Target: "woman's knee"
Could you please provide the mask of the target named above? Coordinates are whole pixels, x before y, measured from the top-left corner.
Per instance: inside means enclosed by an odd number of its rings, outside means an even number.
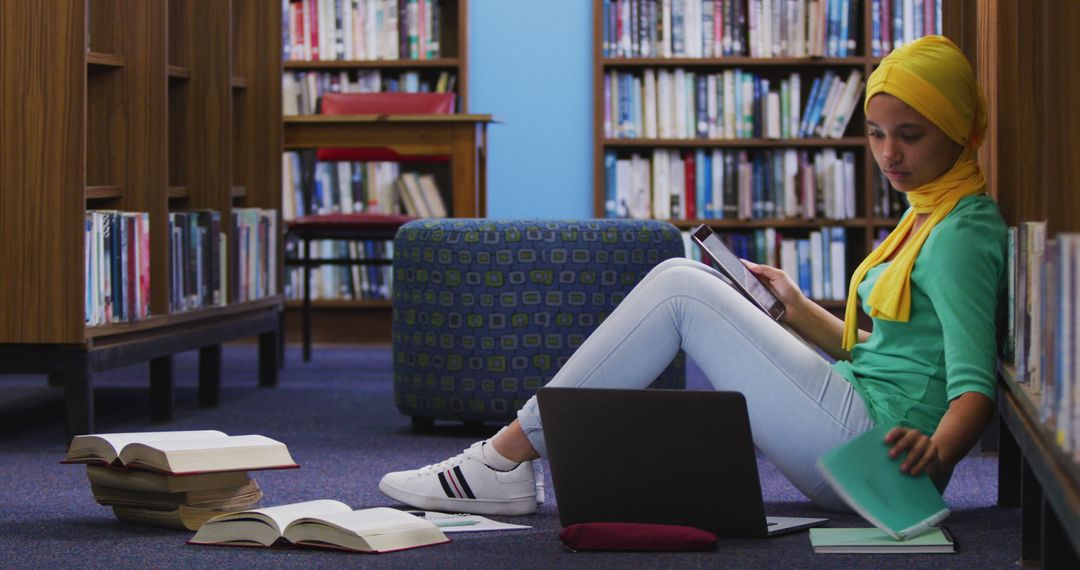
[[[647,286],[661,290],[669,294],[677,294],[681,292],[696,293],[701,291],[705,288],[710,288],[720,285],[719,289],[728,289],[715,275],[711,273],[709,268],[694,260],[682,258],[672,258],[658,264],[648,278]]]
[[[652,277],[676,268],[691,266],[692,264],[699,263],[691,259],[678,257],[674,257],[663,260],[651,269],[648,275]]]

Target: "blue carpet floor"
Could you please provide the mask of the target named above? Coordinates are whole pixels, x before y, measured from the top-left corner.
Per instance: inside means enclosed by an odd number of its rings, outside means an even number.
[[[82,466],[58,464],[65,450],[61,392],[37,376],[0,376],[0,568],[93,567],[111,568],[266,567],[539,568],[562,567],[798,568],[807,567],[868,568],[1012,568],[1019,557],[1019,511],[996,508],[996,458],[973,455],[962,461],[945,496],[954,513],[946,522],[957,537],[960,552],[950,555],[814,555],[805,532],[763,540],[722,539],[716,552],[671,554],[571,553],[560,547],[556,505],[551,495],[536,515],[506,519],[534,527],[524,532],[457,535],[451,544],[383,555],[360,555],[323,551],[198,547],[184,544],[191,534],[117,522],[109,509],[93,502]],[[231,434],[259,433],[286,442],[301,469],[253,473],[265,492],[264,506],[330,497],[358,507],[395,505],[376,490],[382,473],[442,460],[496,430],[494,425],[471,431],[458,424],[438,424],[434,435],[411,435],[409,420],[393,407],[390,349],[379,347],[316,348],[313,363],[301,364],[298,351],[290,349],[279,388],[262,389],[257,386],[255,349],[249,346],[225,346],[222,402],[218,408],[203,409],[196,406],[196,354],[176,356],[178,393],[175,420],[163,426],[148,423],[148,365],[119,369],[95,376],[98,432],[140,431],[151,429],[219,429]],[[833,526],[867,526],[858,516],[819,513],[763,458],[758,463],[769,514],[799,516],[829,516]],[[692,366],[688,382],[691,388],[705,389],[705,380]]]

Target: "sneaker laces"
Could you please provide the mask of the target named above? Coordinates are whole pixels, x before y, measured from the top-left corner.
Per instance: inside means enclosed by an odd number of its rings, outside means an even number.
[[[417,470],[419,475],[428,475],[434,473],[440,472],[461,464],[464,460],[466,456],[470,456],[483,462],[481,453],[479,452],[479,448],[485,442],[481,441],[475,443],[461,453],[443,461],[425,466]]]

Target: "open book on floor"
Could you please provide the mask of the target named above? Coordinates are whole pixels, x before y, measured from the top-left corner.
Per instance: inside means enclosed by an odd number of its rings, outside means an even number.
[[[259,435],[230,436],[220,431],[203,430],[195,431],[150,432],[83,435],[74,437],[63,463],[101,464],[114,469],[141,469],[177,475],[188,475],[212,472],[288,468],[298,467],[284,443]]]
[[[878,528],[810,528],[810,539],[814,552],[843,554],[860,553],[897,554],[956,553],[956,543],[947,527],[934,527],[925,532],[908,540],[897,540]]]
[[[318,500],[226,514],[212,518],[203,525],[188,543],[193,544],[270,547],[291,545],[341,549],[350,551],[379,553],[449,542],[442,530],[433,523],[403,511],[384,507],[354,510],[343,503],[332,500]]]
[[[857,513],[893,538],[903,540],[918,536],[946,518],[950,512],[930,478],[924,473],[914,476],[903,473],[899,467],[905,456],[889,458],[889,447],[884,441],[885,435],[891,430],[891,426],[877,426],[824,455],[818,460],[818,469],[841,498]]]

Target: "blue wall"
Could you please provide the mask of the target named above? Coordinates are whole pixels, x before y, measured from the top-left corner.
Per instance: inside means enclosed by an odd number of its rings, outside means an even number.
[[[591,81],[592,3],[585,0],[469,0],[469,112],[492,114],[502,122],[488,127],[488,216],[493,217],[592,217],[592,85]]]

